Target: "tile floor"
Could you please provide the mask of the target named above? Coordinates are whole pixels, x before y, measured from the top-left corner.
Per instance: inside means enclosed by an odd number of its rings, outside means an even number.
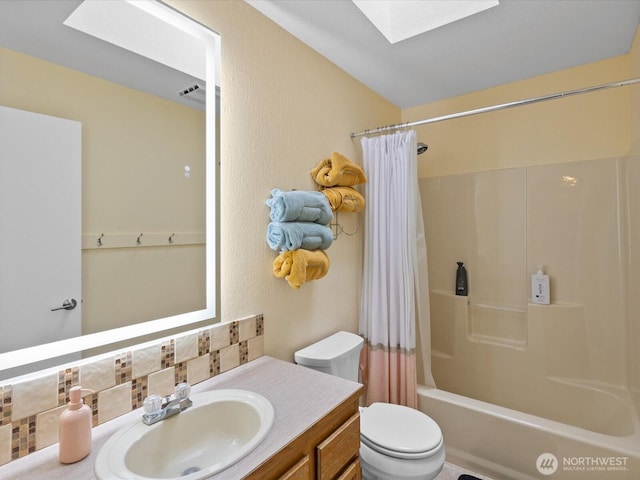
[[[458,480],[458,477],[463,474],[468,474],[476,476],[479,480],[491,480],[489,477],[483,476],[448,462],[445,462],[445,466],[441,472],[436,478],[435,480]]]

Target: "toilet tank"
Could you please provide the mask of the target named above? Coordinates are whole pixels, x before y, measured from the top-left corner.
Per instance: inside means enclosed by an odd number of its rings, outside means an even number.
[[[357,382],[358,381],[359,359],[360,353],[364,342],[362,337],[352,333],[341,331],[295,352],[294,358],[297,364],[343,378]]]

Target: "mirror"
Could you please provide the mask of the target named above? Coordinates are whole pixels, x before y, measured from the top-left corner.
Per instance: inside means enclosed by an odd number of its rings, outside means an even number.
[[[216,146],[218,91],[216,81],[220,58],[220,36],[155,0],[108,2],[72,0],[0,1],[0,105],[81,122],[82,136],[82,249],[81,336],[51,341],[39,335],[12,348],[0,348],[0,379],[43,368],[47,359],[53,365],[85,355],[139,341],[214,321],[216,314]],[[0,317],[0,330],[6,331],[31,321],[18,316]],[[124,33],[125,42],[136,41],[138,46],[115,46],[114,32]],[[195,62],[184,64],[188,53],[195,53]],[[89,28],[93,6],[98,22]],[[51,314],[47,307],[42,315]]]

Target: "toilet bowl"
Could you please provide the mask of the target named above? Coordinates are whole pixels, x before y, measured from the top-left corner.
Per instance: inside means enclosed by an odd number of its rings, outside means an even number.
[[[420,411],[404,406],[382,403],[375,403],[370,406],[361,408],[360,426],[361,431],[360,457],[362,468],[362,479],[367,480],[433,480],[444,466],[445,456],[442,432],[436,422]],[[295,361],[300,365],[354,381],[358,381],[358,370],[359,356],[364,342],[360,336],[347,332],[339,332],[294,353]]]
[[[395,404],[375,403],[361,410],[361,442],[360,453],[363,470],[363,478],[381,480],[401,479],[422,480],[430,480],[436,477],[444,465],[445,455],[442,433],[437,424],[428,416],[417,410]]]

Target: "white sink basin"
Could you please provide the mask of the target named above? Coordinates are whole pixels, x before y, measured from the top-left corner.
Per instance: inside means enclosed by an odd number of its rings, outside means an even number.
[[[246,456],[265,438],[273,423],[274,411],[270,402],[260,395],[248,391],[228,389],[199,393],[192,396],[193,405],[185,411],[150,426],[143,424],[142,418],[116,432],[99,451],[94,468],[98,480],[123,479],[180,479],[195,480],[205,478],[223,470]]]

